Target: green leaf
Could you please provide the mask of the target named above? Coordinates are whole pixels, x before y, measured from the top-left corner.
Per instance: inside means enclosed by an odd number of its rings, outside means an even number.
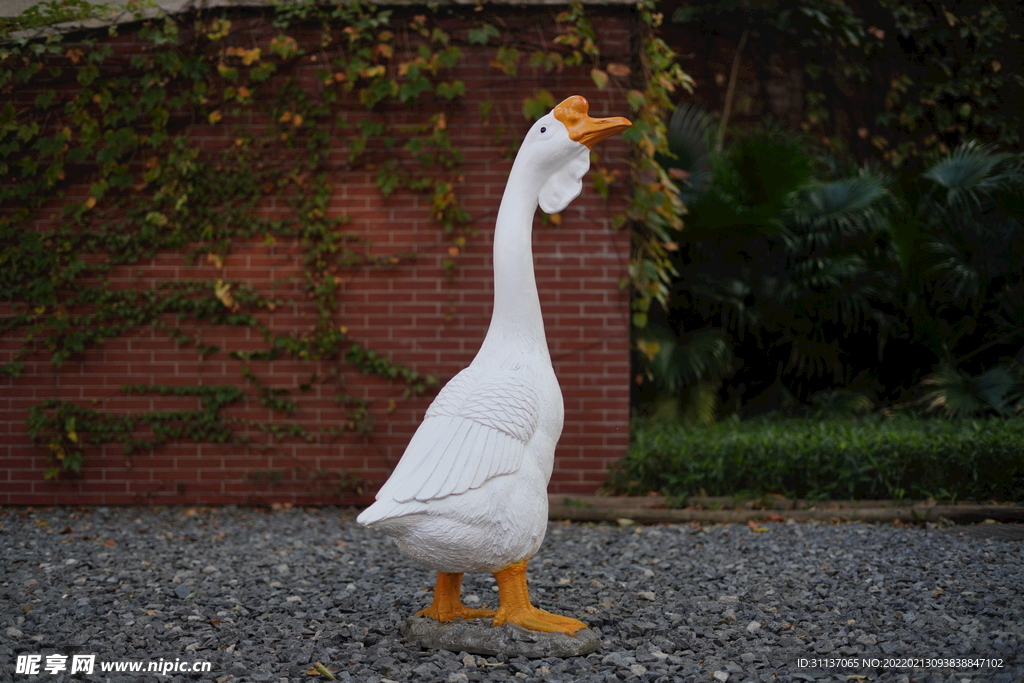
[[[538,119],[548,113],[556,105],[553,94],[546,90],[538,90],[531,96],[526,97],[523,102],[522,110],[524,117],[528,120],[533,121]]]
[[[457,80],[450,83],[444,82],[438,84],[435,90],[437,95],[443,99],[448,100],[452,100],[465,94],[465,84],[462,80]]]
[[[630,107],[635,112],[639,112],[641,107],[642,106],[647,103],[647,98],[643,93],[638,90],[629,90],[626,94],[626,100]]]
[[[497,38],[500,34],[497,28],[490,24],[482,22],[474,28],[469,30],[468,37],[469,44],[480,45],[486,45],[491,38]]]
[[[504,45],[497,48],[495,55],[490,64],[510,76],[517,76],[517,68],[520,58],[520,54],[517,49]]]

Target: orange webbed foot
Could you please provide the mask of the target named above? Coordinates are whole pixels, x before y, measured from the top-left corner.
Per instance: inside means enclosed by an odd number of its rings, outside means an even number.
[[[430,617],[442,622],[449,622],[459,619],[469,620],[474,619],[490,618],[495,616],[495,610],[481,609],[470,608],[460,603],[459,604],[443,610],[438,608],[434,605],[415,613],[418,616]]]
[[[416,615],[432,618],[442,622],[449,622],[459,619],[469,620],[471,619],[490,618],[496,615],[494,610],[469,608],[461,602],[461,590],[462,574],[438,572],[432,604],[428,607],[416,613]]]
[[[537,631],[563,633],[574,637],[577,630],[587,628],[586,624],[579,620],[545,611],[531,605],[524,608],[510,609],[499,608],[493,622],[496,627],[506,623],[514,623],[527,629]]]
[[[576,619],[544,611],[531,605],[526,579],[526,562],[522,561],[494,574],[499,586],[500,605],[493,622],[496,627],[506,623],[514,623],[530,630],[562,633],[575,637],[575,632],[581,629],[587,628],[586,624]]]

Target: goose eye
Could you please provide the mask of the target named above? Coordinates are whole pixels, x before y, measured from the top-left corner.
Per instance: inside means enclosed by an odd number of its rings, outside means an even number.
[[[540,133],[542,134],[546,132],[546,127],[541,127],[540,129]]]

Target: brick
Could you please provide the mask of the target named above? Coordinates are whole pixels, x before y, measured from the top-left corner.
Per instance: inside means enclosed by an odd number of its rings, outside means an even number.
[[[379,485],[393,469],[434,394],[403,400],[404,382],[365,375],[339,357],[316,362],[283,355],[273,362],[252,361],[247,364],[265,387],[289,390],[300,411],[293,417],[260,406],[259,389],[241,378],[242,362],[229,358],[228,351],[263,351],[270,346],[256,329],[185,322],[181,329],[223,349],[204,361],[189,343],[179,346],[161,330],[144,329],[101,344],[54,370],[42,353],[30,359],[23,378],[0,378],[0,452],[5,468],[0,480],[0,504],[207,504],[288,501],[298,504],[368,502],[367,496],[329,493],[329,483],[295,479],[294,467],[344,469]],[[346,133],[332,126],[331,181],[328,215],[352,218],[339,229],[368,242],[347,244],[356,253],[383,255],[415,251],[417,256],[390,267],[356,266],[339,269],[338,309],[330,324],[347,326],[350,339],[390,359],[446,381],[472,360],[486,332],[493,302],[492,243],[495,211],[504,192],[511,160],[504,157],[501,145],[515,145],[528,128],[520,113],[521,100],[542,87],[558,95],[585,92],[594,115],[629,115],[621,92],[593,90],[588,65],[545,75],[525,67],[519,79],[500,78],[488,64],[494,49],[463,45],[464,59],[452,72],[468,86],[459,107],[423,102],[419,110],[387,109],[366,113],[350,94],[342,94],[339,112],[353,122],[363,118],[413,125],[425,123],[433,107],[445,106],[453,142],[462,149],[466,160],[457,189],[464,207],[476,217],[451,277],[441,270],[453,240],[429,216],[430,196],[402,190],[384,199],[377,194],[372,167],[348,173]],[[629,257],[629,235],[610,228],[610,217],[624,206],[627,146],[615,137],[596,148],[601,162],[621,178],[607,202],[584,180],[584,192],[564,213],[560,228],[535,220],[533,248],[548,340],[568,411],[550,488],[552,492],[593,492],[607,475],[607,464],[622,456],[627,448],[631,373],[629,365],[629,294],[617,288]],[[286,436],[265,455],[256,447],[177,442],[132,457],[128,468],[119,443],[89,450],[82,478],[66,484],[41,481],[46,449],[30,442],[25,425],[28,409],[51,397],[118,414],[155,410],[199,410],[199,398],[121,394],[121,384],[242,387],[249,398],[221,412],[227,418],[301,424],[313,433],[345,421],[347,409],[332,400],[344,391],[369,400],[375,428],[370,438],[352,434],[307,441]],[[316,311],[305,295],[301,241],[282,237],[270,246],[259,236],[235,242],[220,269],[202,260],[188,266],[185,248],[113,270],[109,280],[111,288],[149,287],[172,278],[239,280],[286,302],[255,315],[274,333],[301,338],[313,329]],[[587,9],[607,57],[629,53],[630,14],[595,6]],[[195,125],[185,131],[206,154],[232,143],[231,125],[257,132],[267,121],[227,118],[220,126]],[[285,197],[272,194],[262,197],[254,211],[266,219],[294,220],[294,212]],[[263,46],[277,33],[262,16],[232,15]],[[139,51],[137,35],[127,28],[110,43],[126,57]],[[246,475],[266,468],[286,471],[286,481],[259,485]],[[316,93],[315,64],[305,64],[294,73],[300,86]],[[37,229],[51,229],[61,207],[55,203],[37,218]],[[481,101],[495,102],[491,125],[475,120]],[[510,26],[524,25],[535,12],[508,8]],[[0,339],[0,362],[17,352],[20,342]],[[65,197],[86,197],[88,183],[70,183]],[[265,152],[281,162],[300,153],[271,147]],[[261,431],[239,427],[258,444],[270,441]],[[509,129],[497,143],[493,127],[500,120]],[[315,372],[320,378],[308,392],[298,390]],[[300,40],[319,40],[313,32],[299,33]],[[11,311],[0,301],[0,316]]]

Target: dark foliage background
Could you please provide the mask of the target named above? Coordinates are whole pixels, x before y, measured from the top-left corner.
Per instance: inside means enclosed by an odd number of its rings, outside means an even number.
[[[1024,165],[1020,153],[1020,13],[1008,3],[807,2],[795,3],[722,1],[672,5],[669,38],[697,83],[694,96],[681,101],[669,126],[670,153],[664,159],[687,207],[683,228],[668,245],[675,274],[666,304],[651,311],[649,325],[636,331],[636,406],[641,413],[708,425],[728,414],[858,415],[874,412],[922,412],[951,417],[1016,414],[1021,410],[1024,331]]]

